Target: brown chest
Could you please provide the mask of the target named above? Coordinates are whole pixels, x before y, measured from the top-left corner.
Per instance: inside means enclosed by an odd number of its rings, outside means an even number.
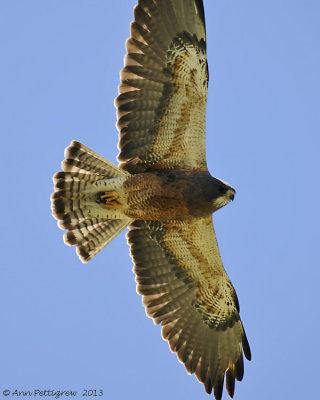
[[[187,177],[181,175],[177,177],[177,174],[143,173],[130,176],[123,185],[124,192],[126,192],[128,209],[127,208],[126,213],[130,218],[150,220],[186,219],[190,217],[184,193],[188,183]]]

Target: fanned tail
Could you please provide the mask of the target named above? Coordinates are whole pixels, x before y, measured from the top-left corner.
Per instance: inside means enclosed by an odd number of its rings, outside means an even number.
[[[116,166],[77,141],[73,141],[65,151],[65,158],[62,163],[62,171],[55,174],[53,178],[55,192],[51,195],[52,214],[58,221],[58,226],[68,231],[64,234],[64,241],[68,246],[77,245],[77,253],[81,261],[86,263],[133,221],[128,218],[118,209],[102,207],[98,200],[98,194],[106,190],[111,190],[120,185],[130,174]]]

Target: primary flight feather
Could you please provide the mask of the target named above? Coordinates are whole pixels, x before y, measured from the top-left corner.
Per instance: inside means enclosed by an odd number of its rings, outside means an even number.
[[[243,378],[243,354],[250,360],[250,349],[239,314],[239,305],[236,293],[223,267],[212,222],[212,213],[234,199],[235,190],[224,182],[211,176],[207,169],[205,150],[205,118],[208,82],[204,9],[202,0],[140,0],[134,11],[134,21],[131,25],[131,35],[126,44],[127,53],[116,100],[119,136],[119,167],[114,165],[75,140],[66,150],[61,172],[54,175],[55,191],[51,197],[53,214],[61,228],[67,231],[64,236],[65,244],[76,245],[80,261],[87,262],[125,228],[130,227],[127,237],[134,263],[138,292],[142,295],[147,315],[162,326],[162,335],[189,373],[195,373],[209,394],[213,389],[216,400],[221,399],[225,377],[227,393],[233,398],[235,381]]]

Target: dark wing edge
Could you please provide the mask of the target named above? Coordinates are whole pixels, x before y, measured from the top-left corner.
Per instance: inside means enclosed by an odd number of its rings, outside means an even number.
[[[130,227],[127,237],[134,263],[134,271],[137,283],[137,292],[143,296],[143,303],[146,309],[146,313],[157,324],[161,323],[163,339],[168,341],[172,352],[176,352],[180,362],[184,364],[189,374],[195,374],[200,382],[204,383],[205,389],[210,394],[213,389],[216,400],[221,399],[224,380],[226,376],[226,388],[229,395],[233,397],[235,384],[235,380],[241,381],[244,373],[243,352],[247,360],[252,359],[249,345],[238,311],[237,297],[231,283],[227,277],[228,287],[232,289],[227,300],[234,299],[227,314],[215,314],[208,312],[204,309],[202,300],[199,296],[199,281],[193,276],[194,261],[193,256],[198,251],[199,245],[197,232],[190,241],[186,241],[184,250],[181,238],[192,237],[192,232],[201,230],[201,226],[208,226],[208,219],[212,223],[212,218],[198,219],[194,227],[194,221],[189,223],[150,221],[135,221]],[[195,248],[195,252],[187,258],[188,248]],[[221,291],[214,296],[211,292],[213,302],[221,295]],[[216,245],[215,237],[212,235],[212,247]],[[173,250],[175,239],[177,247],[176,255]],[[180,266],[191,264],[190,270]],[[168,246],[168,240],[173,242]]]
[[[203,4],[201,0],[140,0],[134,11],[134,21],[131,25],[131,37],[126,41],[127,54],[125,58],[125,65],[120,74],[119,96],[114,100],[117,108],[119,139],[118,147],[120,151],[118,158],[121,167],[132,173],[143,172],[151,168],[185,168],[206,170],[205,151],[205,114],[208,79],[208,72],[206,58],[205,25]],[[196,154],[192,154],[195,143],[198,150]],[[190,153],[190,157],[185,153]]]

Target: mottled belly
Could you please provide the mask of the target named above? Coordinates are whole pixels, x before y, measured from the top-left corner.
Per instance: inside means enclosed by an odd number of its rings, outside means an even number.
[[[170,173],[166,174],[156,173],[144,173],[130,176],[123,184],[123,188],[126,195],[127,207],[124,213],[132,219],[151,220],[185,219],[190,218],[189,211],[184,196],[185,189],[188,183],[186,177],[182,174]]]

